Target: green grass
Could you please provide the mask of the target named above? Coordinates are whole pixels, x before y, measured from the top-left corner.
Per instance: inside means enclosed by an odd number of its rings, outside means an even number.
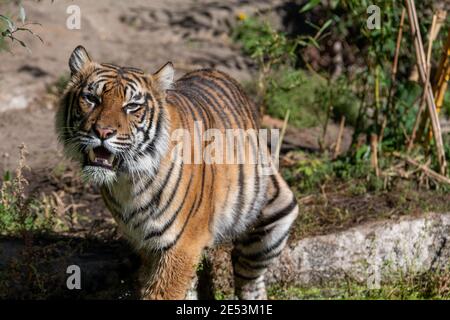
[[[268,292],[269,299],[285,300],[300,299],[307,299],[320,300],[329,299],[352,300],[416,300],[431,299],[435,300],[450,299],[450,273],[447,269],[442,271],[431,271],[421,274],[402,276],[397,280],[387,283],[382,284],[379,288],[371,289],[355,281],[347,281],[339,285],[330,288],[312,287],[281,286],[277,285],[269,287]]]
[[[317,126],[323,124],[326,118],[327,112],[330,106],[332,107],[331,117],[338,120],[344,115],[347,120],[347,124],[354,124],[357,116],[357,99],[353,94],[344,80],[337,80],[332,85],[323,78],[315,74],[311,74],[306,71],[289,68],[282,68],[271,77],[267,91],[265,101],[267,113],[272,116],[283,119],[287,111],[290,110],[290,124],[300,128]]]

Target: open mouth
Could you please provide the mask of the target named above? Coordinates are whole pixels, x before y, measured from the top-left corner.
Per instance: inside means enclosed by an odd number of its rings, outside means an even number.
[[[89,150],[87,160],[88,165],[102,167],[107,169],[112,170],[117,166],[118,162],[117,157],[109,151],[109,150],[102,146],[101,146]]]

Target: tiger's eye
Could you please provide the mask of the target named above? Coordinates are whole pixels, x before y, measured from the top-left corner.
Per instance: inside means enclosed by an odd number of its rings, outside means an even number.
[[[128,113],[132,113],[138,111],[142,106],[142,104],[132,103],[129,104],[124,107],[124,110]]]
[[[84,94],[83,97],[85,101],[93,105],[95,105],[99,104],[99,100],[95,95],[88,93],[86,94]]]

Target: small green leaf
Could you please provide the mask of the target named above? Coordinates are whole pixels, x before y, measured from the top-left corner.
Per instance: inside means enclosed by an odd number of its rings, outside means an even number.
[[[1,17],[5,22],[6,20],[6,22],[8,26],[8,30],[11,32],[13,32],[15,30],[15,26],[13,22],[7,17],[3,15],[0,15],[0,19]]]
[[[312,9],[318,5],[321,1],[322,0],[311,0],[301,8],[300,13],[303,13]]]
[[[326,21],[320,29],[315,36],[315,39],[319,38],[322,33],[331,25],[332,21],[332,19],[328,19],[330,20]]]

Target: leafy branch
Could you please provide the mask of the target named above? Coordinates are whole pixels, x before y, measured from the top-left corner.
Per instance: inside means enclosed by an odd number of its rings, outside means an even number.
[[[13,44],[14,40],[19,43],[22,47],[26,48],[30,53],[31,51],[24,41],[16,37],[18,33],[27,32],[33,36],[37,38],[43,43],[43,39],[36,33],[28,27],[33,25],[37,25],[41,26],[41,24],[36,22],[31,22],[25,23],[26,17],[26,13],[24,8],[21,4],[19,8],[19,13],[20,25],[18,25],[8,17],[0,13],[0,20],[3,20],[6,25],[6,30],[1,31],[1,35],[2,39],[9,38]],[[11,52],[8,48],[7,50]]]

